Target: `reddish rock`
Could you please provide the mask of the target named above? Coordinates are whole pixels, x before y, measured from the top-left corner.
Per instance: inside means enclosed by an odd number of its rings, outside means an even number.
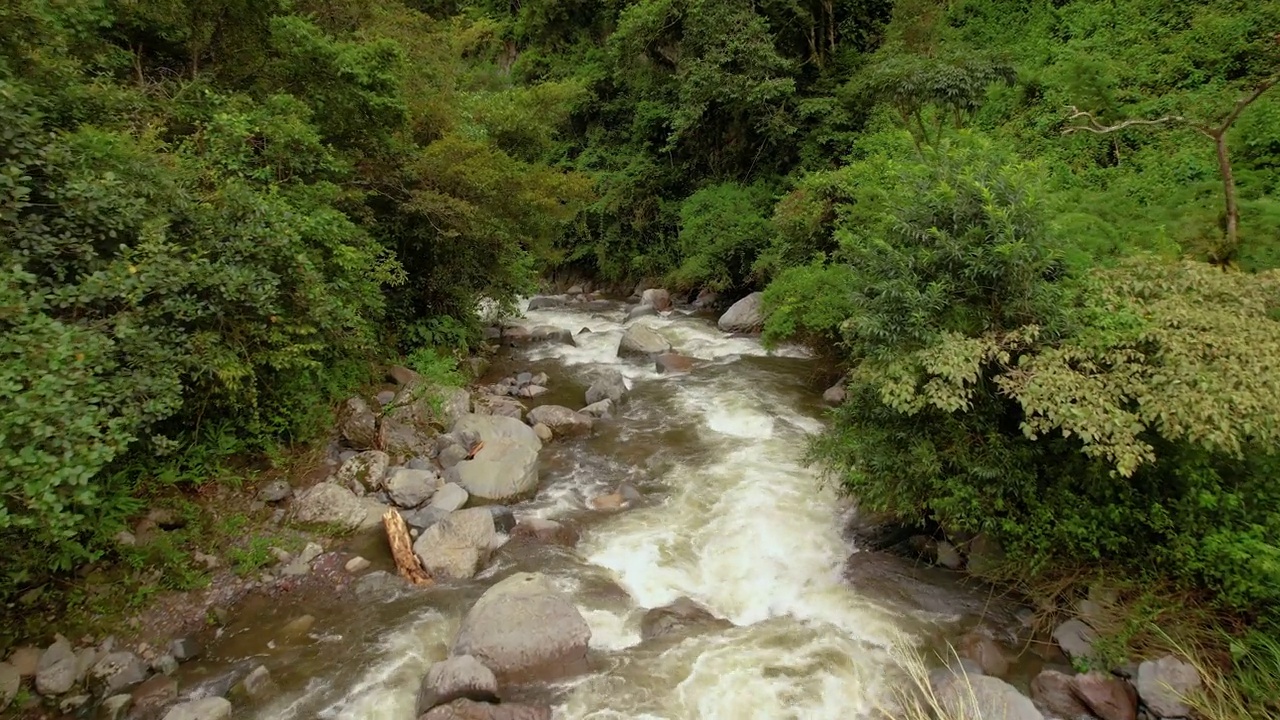
[[[995,640],[979,632],[973,631],[960,638],[956,645],[957,654],[976,663],[986,675],[1003,678],[1007,675],[1009,668],[1009,663],[1002,648]]]
[[[660,355],[655,359],[656,371],[660,373],[682,373],[691,371],[695,363],[695,359],[673,353],[666,353]]]
[[[1083,702],[1100,720],[1137,720],[1137,691],[1128,681],[1102,672],[1094,671],[1086,674],[1074,676],[1071,680],[1071,689],[1076,698]]]

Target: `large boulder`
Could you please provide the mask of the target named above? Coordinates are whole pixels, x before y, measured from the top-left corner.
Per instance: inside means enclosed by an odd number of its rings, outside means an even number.
[[[467,699],[459,699],[447,705],[441,705],[420,716],[417,720],[551,720],[552,712],[549,707],[514,703],[490,704]]]
[[[665,353],[655,357],[655,369],[658,373],[669,374],[685,373],[691,371],[695,364],[695,359],[675,353]]]
[[[461,485],[477,503],[504,503],[522,498],[536,491],[538,480],[537,457],[543,443],[529,426],[511,417],[470,414],[463,417],[455,424],[452,435],[458,437],[474,435],[483,444],[473,457],[459,461],[445,472],[446,481]]]
[[[498,542],[493,515],[486,507],[454,511],[423,531],[412,548],[430,574],[434,577],[453,580],[471,578],[488,559]]]
[[[126,651],[116,651],[108,654],[96,662],[88,673],[88,685],[101,697],[112,696],[141,683],[146,679],[148,672],[147,665],[134,653]]]
[[[1009,663],[1004,651],[996,641],[985,633],[977,631],[972,631],[959,639],[956,644],[956,653],[962,658],[971,660],[981,669],[983,674],[1001,678],[1005,677],[1009,670]]]
[[[1075,694],[1072,681],[1073,676],[1057,670],[1048,669],[1041,671],[1030,683],[1030,695],[1034,704],[1050,717],[1066,720],[1093,720],[1093,716],[1089,709]]]
[[[612,417],[614,406],[614,402],[606,398],[595,403],[583,407],[579,412],[592,418],[600,419]]]
[[[1202,683],[1199,673],[1193,666],[1168,655],[1154,661],[1145,661],[1140,664],[1138,671],[1137,690],[1142,700],[1154,715],[1161,718],[1183,718],[1191,715],[1191,708],[1185,702],[1186,697],[1200,688]]]
[[[542,424],[549,428],[555,436],[560,437],[582,436],[590,434],[594,422],[592,417],[563,406],[553,405],[543,405],[529,411],[527,419],[531,425]]]
[[[662,334],[648,325],[639,323],[635,323],[628,326],[621,339],[617,353],[619,357],[638,357],[648,359],[671,351],[672,345]]]
[[[216,697],[208,697],[179,704],[174,706],[164,715],[163,720],[225,720],[230,717],[232,709],[231,703],[224,698]]]
[[[65,695],[78,681],[79,677],[77,657],[69,641],[60,636],[40,655],[35,676],[35,687],[38,693],[45,696]]]
[[[755,292],[734,303],[719,319],[717,324],[720,330],[730,333],[750,333],[759,332],[763,325],[762,293]]]
[[[294,499],[292,520],[296,523],[307,525],[325,525],[344,531],[352,531],[364,526],[370,508],[346,488],[330,482],[322,482],[298,494]]]
[[[436,707],[464,698],[478,702],[497,703],[497,681],[493,673],[475,658],[466,654],[448,658],[432,665],[421,683],[418,694],[415,715],[421,715]]]
[[[350,490],[355,494],[362,495],[366,492],[382,489],[382,482],[390,463],[388,454],[377,449],[360,453],[348,459],[339,469],[334,479],[335,483]]]
[[[520,420],[524,417],[525,408],[520,401],[510,397],[501,395],[484,395],[474,399],[473,410],[476,414],[504,416]]]
[[[640,304],[629,310],[623,322],[628,323],[642,317],[655,316],[659,314],[657,309],[648,304]]]
[[[563,306],[569,299],[564,296],[537,296],[530,299],[528,306],[528,310],[534,310],[554,308]]]
[[[665,311],[672,307],[670,296],[667,290],[658,288],[644,290],[641,295],[641,304],[647,304],[659,311]]]
[[[1137,693],[1133,686],[1126,680],[1107,673],[1094,671],[1072,677],[1072,691],[1100,720],[1137,720]]]
[[[933,690],[939,706],[948,720],[988,720],[995,718],[1002,720],[1044,720],[1044,716],[1027,697],[1018,692],[1016,688],[1000,679],[983,675],[954,676]]]
[[[572,331],[566,328],[548,325],[540,325],[531,329],[530,334],[530,340],[536,342],[550,342],[563,344],[572,346],[576,346],[576,342]]]
[[[570,547],[576,545],[580,537],[576,530],[557,521],[534,517],[530,517],[519,522],[513,529],[511,533],[512,540],[525,540],[545,544],[559,545]]]
[[[394,462],[403,462],[409,459],[429,454],[432,445],[431,432],[423,426],[411,421],[408,411],[392,417],[384,417],[379,426],[378,444]]]
[[[422,429],[430,427],[449,428],[462,416],[469,413],[471,409],[470,393],[464,388],[453,388],[437,385],[425,379],[419,379],[410,382],[401,387],[392,402],[386,417]]]
[[[617,405],[628,392],[625,380],[620,372],[614,369],[607,369],[602,372],[586,391],[586,404],[592,405],[607,399]]]
[[[377,439],[377,420],[373,411],[365,400],[357,396],[353,396],[345,402],[340,415],[339,431],[343,439],[350,447],[361,450],[374,447]]]
[[[645,641],[670,635],[687,636],[696,630],[719,629],[727,629],[732,627],[732,622],[719,618],[689,598],[681,597],[665,606],[648,610],[643,617],[641,623],[641,636]]]
[[[396,468],[388,473],[384,485],[389,499],[396,505],[403,508],[416,508],[431,499],[442,483],[439,475],[433,470],[418,470],[406,468]]]
[[[591,635],[590,628],[570,598],[554,588],[544,575],[517,572],[489,588],[465,615],[451,651],[452,655],[473,655],[492,670],[501,682],[557,678],[585,670],[588,645]]]
[[[1073,660],[1079,660],[1088,661],[1096,658],[1094,644],[1098,638],[1097,632],[1091,627],[1077,618],[1071,618],[1061,624],[1053,631],[1052,636],[1055,641],[1067,656]]]

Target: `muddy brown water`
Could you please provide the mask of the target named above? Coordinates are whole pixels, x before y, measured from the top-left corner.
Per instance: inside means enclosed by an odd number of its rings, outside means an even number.
[[[590,439],[549,444],[542,453],[540,491],[534,499],[514,507],[517,517],[540,516],[571,524],[583,534],[576,549],[513,544],[502,548],[478,578],[428,589],[394,589],[357,598],[347,594],[325,602],[256,599],[235,610],[233,621],[200,661],[182,667],[181,680],[188,696],[220,691],[244,670],[265,663],[280,689],[271,702],[258,706],[237,702],[235,719],[411,720],[418,683],[431,663],[444,658],[463,614],[487,586],[516,570],[543,572],[575,600],[591,628],[591,673],[554,684],[504,689],[504,698],[547,702],[561,720],[744,719],[844,720],[869,716],[889,702],[905,649],[931,648],[972,627],[993,606],[946,572],[905,579],[889,571],[861,577],[855,587],[844,578],[843,567],[853,549],[841,533],[847,504],[801,462],[807,436],[822,429],[820,369],[795,348],[767,353],[755,339],[725,336],[705,318],[681,314],[643,320],[667,335],[679,351],[702,361],[690,374],[669,376],[615,356],[627,305],[608,311],[541,310],[528,313],[530,323],[593,330],[578,337],[578,347],[541,344],[500,360],[493,372],[545,371],[553,390],[538,401],[579,407],[594,373],[611,366],[626,376],[632,391],[615,419],[601,423]],[[688,595],[734,625],[660,643],[642,643],[639,628],[644,611]],[[645,495],[642,506],[616,514],[595,513],[586,506],[591,496],[611,492],[621,481],[633,484]],[[351,549],[374,561],[374,569],[394,569],[381,535],[354,539]],[[306,613],[315,621],[301,631],[288,625]]]

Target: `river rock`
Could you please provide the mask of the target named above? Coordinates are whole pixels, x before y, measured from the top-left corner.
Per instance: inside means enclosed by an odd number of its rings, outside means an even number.
[[[413,549],[429,573],[434,577],[446,579],[466,579],[475,575],[497,544],[496,530],[492,514],[487,508],[475,508],[452,512],[442,520],[426,529],[414,544]]]
[[[421,380],[422,376],[415,371],[403,366],[390,366],[387,371],[387,377],[396,383],[397,385],[402,386]]]
[[[532,573],[516,573],[489,588],[465,615],[450,654],[474,656],[492,670],[501,682],[529,679],[553,679],[585,670],[588,645],[591,635],[590,628],[570,598],[554,588],[544,575]]]
[[[537,423],[532,426],[535,433],[542,442],[550,442],[554,437],[553,431],[546,425],[542,423]]]
[[[823,396],[823,401],[830,405],[839,405],[843,404],[847,396],[847,391],[842,380],[824,391]]]
[[[374,446],[377,439],[377,422],[375,414],[364,399],[354,395],[345,402],[340,414],[341,419],[338,428],[341,436],[349,446],[358,450],[368,449]]]
[[[168,652],[181,663],[198,657],[202,653],[202,648],[197,640],[192,637],[188,636],[173,640],[168,647]]]
[[[668,291],[660,288],[651,288],[643,291],[641,295],[641,304],[646,304],[650,305],[659,311],[664,311],[672,308],[672,302]]]
[[[437,490],[431,500],[431,506],[447,512],[452,512],[463,508],[469,499],[467,491],[459,485],[452,483],[446,483]]]
[[[1035,706],[1030,699],[1020,693],[1012,686],[1000,679],[983,675],[968,675],[964,677],[954,677],[935,690],[936,700],[948,720],[988,720],[995,717],[1001,720],[1044,720],[1044,716]]]
[[[655,358],[655,370],[660,373],[667,374],[687,373],[693,369],[695,363],[695,359],[674,353],[665,353]]]
[[[967,568],[970,574],[981,575],[988,574],[997,570],[1005,563],[1006,557],[1004,551],[999,542],[986,533],[979,533],[968,542],[967,549]]]
[[[268,670],[264,665],[258,665],[235,686],[233,692],[248,698],[255,702],[261,702],[276,693],[277,687]]]
[[[420,716],[417,720],[551,720],[552,712],[549,707],[516,703],[491,704],[465,699],[459,699],[447,705],[441,705]]]
[[[1080,699],[1076,697],[1072,685],[1072,675],[1052,669],[1040,671],[1032,681],[1030,687],[1030,696],[1034,703],[1049,716],[1063,720],[1093,720],[1092,714]]]
[[[102,703],[99,710],[99,720],[124,720],[127,711],[132,700],[131,694],[119,694],[106,699]]]
[[[447,517],[451,511],[429,505],[422,508],[400,512],[402,516],[408,526],[419,531],[423,531]]]
[[[136,654],[126,651],[116,651],[108,654],[93,665],[88,675],[88,682],[98,695],[103,697],[117,694],[144,681],[147,676],[147,666]]]
[[[560,307],[564,305],[568,299],[564,296],[536,296],[530,299],[528,306],[528,310],[536,310]]]
[[[292,493],[292,489],[288,482],[282,479],[275,479],[269,481],[259,488],[257,496],[260,501],[268,503],[275,503],[283,501]]]
[[[538,456],[542,443],[531,427],[513,418],[470,414],[463,417],[454,426],[453,434],[460,437],[462,433],[475,433],[484,445],[471,459],[461,461],[446,471],[445,480],[462,486],[478,503],[503,503],[524,497],[536,490],[538,482]]]
[[[531,341],[540,342],[553,342],[573,346],[577,345],[571,330],[549,325],[542,325],[531,328],[530,337]]]
[[[383,479],[390,464],[390,458],[386,453],[379,450],[370,450],[353,456],[342,464],[334,478],[334,482],[358,495],[362,495],[369,491],[383,489]]]
[[[394,461],[402,462],[410,458],[427,455],[432,447],[430,435],[418,426],[395,417],[384,417],[379,427],[379,444]]]
[[[1137,693],[1133,686],[1125,680],[1106,673],[1093,671],[1072,678],[1072,692],[1101,720],[1137,720]]]
[[[628,326],[621,339],[617,353],[618,357],[638,357],[647,359],[671,351],[673,345],[659,332],[646,324],[636,323]]]
[[[550,390],[542,385],[531,384],[519,389],[518,393],[519,397],[530,399],[536,398],[546,394]]]
[[[543,405],[529,411],[527,421],[531,424],[542,424],[547,426],[556,437],[584,436],[590,434],[594,421],[590,416],[578,412],[566,407],[557,405]]]
[[[59,635],[53,642],[40,656],[35,677],[35,686],[38,693],[47,696],[61,695],[68,692],[79,681],[77,658],[69,641]]]
[[[643,617],[641,623],[641,638],[646,641],[670,635],[687,636],[696,631],[703,631],[711,629],[727,629],[733,626],[730,621],[718,617],[688,597],[681,597],[665,606],[648,610]]]
[[[4,711],[13,701],[20,689],[22,677],[17,668],[6,662],[0,664],[0,712]]]
[[[370,509],[348,489],[329,482],[322,482],[296,496],[293,508],[293,521],[300,524],[313,525],[327,525],[343,531],[353,531],[365,525]]]
[[[732,305],[719,319],[717,325],[721,331],[729,333],[755,333],[761,330],[763,323],[762,292],[755,292],[741,299]]]
[[[620,372],[615,369],[605,369],[592,383],[586,393],[586,404],[591,405],[606,399],[617,405],[628,392],[625,380]]]
[[[506,416],[519,420],[523,418],[525,410],[523,405],[520,401],[510,397],[499,395],[484,395],[477,398],[474,403],[473,410],[476,414]]]
[[[10,655],[7,662],[14,667],[22,678],[34,677],[37,672],[42,654],[39,648],[28,645],[16,649]]]
[[[453,444],[445,447],[441,450],[438,457],[438,461],[443,469],[447,471],[464,461],[470,459],[471,453],[467,448],[457,444]]]
[[[650,316],[657,316],[659,313],[656,308],[649,304],[640,304],[629,310],[623,322],[628,323],[639,318]]]
[[[232,704],[224,698],[216,697],[209,697],[181,703],[173,707],[164,715],[163,720],[225,720],[230,717],[232,710]]]
[[[1153,714],[1161,718],[1182,718],[1191,716],[1191,708],[1185,703],[1184,698],[1200,688],[1202,682],[1199,674],[1195,667],[1167,654],[1158,660],[1141,662],[1138,671],[1137,691],[1142,700]]]
[[[582,285],[576,284],[571,286],[567,289],[565,294],[572,296],[582,295],[584,293],[584,289]]]
[[[413,470],[406,468],[398,468],[389,472],[384,483],[388,496],[393,504],[403,508],[415,508],[430,500],[442,483],[438,474],[431,470]]]
[[[576,545],[579,539],[578,531],[557,521],[534,517],[530,517],[519,522],[513,529],[511,533],[512,539],[520,539],[531,540],[541,543],[572,547]]]
[[[369,602],[377,599],[381,599],[411,587],[407,580],[397,574],[379,570],[375,570],[359,578],[355,583],[354,589],[358,599],[363,602]]]
[[[361,556],[356,556],[349,559],[344,566],[345,571],[351,574],[357,574],[367,569],[371,566],[371,562],[367,559]]]
[[[978,631],[972,631],[961,637],[956,644],[956,651],[959,656],[971,660],[981,668],[983,674],[1002,678],[1007,675],[1009,668],[1009,663],[1002,648],[994,639]]]
[[[433,664],[422,681],[417,698],[415,716],[421,715],[438,706],[447,704],[460,699],[466,699],[488,703],[497,703],[497,681],[492,671],[471,655],[459,655]]]
[[[178,682],[172,678],[162,675],[157,675],[140,684],[129,694],[130,718],[152,718],[159,717],[161,711],[177,699],[178,691]]]
[[[97,648],[89,647],[86,647],[76,650],[77,668],[77,682],[83,680],[88,674],[90,669],[103,657],[108,653],[105,650],[100,653]]]
[[[1058,626],[1052,633],[1052,637],[1065,654],[1073,660],[1092,660],[1095,656],[1093,646],[1098,638],[1097,632],[1085,623],[1077,618],[1071,618]]]
[[[935,560],[937,564],[951,570],[961,570],[964,566],[964,560],[959,551],[953,544],[944,540],[937,543],[935,547]]]
[[[588,405],[578,412],[593,418],[599,419],[612,417],[614,402],[606,398],[595,403]]]

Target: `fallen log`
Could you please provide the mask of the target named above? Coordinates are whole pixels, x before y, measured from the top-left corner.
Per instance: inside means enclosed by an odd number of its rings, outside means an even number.
[[[389,509],[383,516],[383,521],[394,560],[400,575],[415,585],[428,585],[432,583],[432,579],[423,568],[418,558],[412,549],[412,543],[407,525],[399,513],[394,509]]]

